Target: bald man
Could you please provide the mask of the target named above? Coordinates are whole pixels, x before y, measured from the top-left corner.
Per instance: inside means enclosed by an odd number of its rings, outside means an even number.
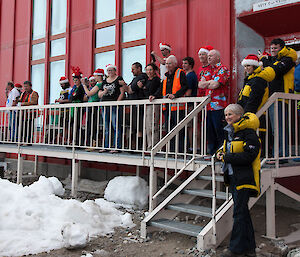
[[[209,51],[208,56],[208,63],[210,66],[210,71],[203,74],[198,84],[199,88],[205,89],[205,94],[211,96],[211,101],[207,107],[207,130],[208,152],[212,156],[222,144],[224,139],[223,123],[224,117],[224,109],[227,105],[227,98],[229,85],[230,73],[226,66],[221,63],[220,52],[216,49]]]

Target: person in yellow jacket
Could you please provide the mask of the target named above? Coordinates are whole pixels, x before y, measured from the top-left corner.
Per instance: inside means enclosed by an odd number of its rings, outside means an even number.
[[[165,74],[166,78],[162,81],[162,85],[158,91],[152,96],[150,96],[149,100],[152,101],[153,99],[161,97],[170,99],[172,100],[176,98],[184,96],[188,88],[188,85],[185,73],[183,70],[177,67],[177,60],[175,56],[171,55],[166,59],[166,63],[167,71]],[[176,104],[171,103],[170,106],[163,104],[163,112],[165,121],[165,125],[167,132],[168,132],[180,122],[185,116],[185,104]],[[184,152],[184,139],[185,137],[183,128],[179,133],[179,152]],[[175,142],[174,138],[171,142],[170,148],[171,152],[175,152]],[[169,121],[170,123],[170,129],[169,126]]]
[[[274,92],[293,93],[294,91],[294,77],[295,63],[297,59],[297,54],[295,50],[289,47],[285,46],[285,42],[281,38],[276,38],[271,41],[270,48],[271,56],[265,55],[260,56],[260,58],[263,63],[263,68],[268,67],[274,70],[276,75],[273,81],[269,82],[269,93],[270,97]],[[283,125],[284,123],[282,119],[283,106],[282,101],[279,101],[278,106],[278,129],[279,143],[279,157],[288,156],[288,136],[286,132],[283,136]],[[271,125],[273,135],[274,135],[275,121],[275,108],[273,103],[269,110],[269,114]],[[289,161],[281,158],[280,162],[281,164]],[[285,136],[285,145],[283,145],[283,139]],[[286,120],[285,124],[288,124],[288,121]],[[287,113],[284,115],[287,117]],[[288,108],[284,109],[287,110]]]
[[[225,132],[225,141],[222,149],[217,152],[217,159],[224,162],[223,168],[225,185],[230,187],[234,203],[234,210],[233,217],[234,221],[229,248],[222,256],[224,257],[237,256],[256,256],[255,251],[256,246],[253,227],[248,207],[249,197],[257,197],[260,193],[260,159],[261,145],[258,137],[256,131],[259,126],[259,120],[255,114],[248,112],[243,115],[244,109],[238,104],[230,104],[225,109],[225,118],[228,125],[224,128]]]

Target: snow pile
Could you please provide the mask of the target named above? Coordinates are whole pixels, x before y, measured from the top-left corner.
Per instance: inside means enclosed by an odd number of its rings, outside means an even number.
[[[104,197],[106,200],[114,202],[120,204],[129,205],[135,207],[142,208],[147,204],[148,200],[148,189],[147,182],[141,178],[137,176],[120,176],[116,177],[109,182],[106,188]]]
[[[127,213],[126,214],[116,209],[114,204],[106,202],[103,198],[95,201],[88,200],[83,203],[73,199],[67,200],[62,199],[54,194],[62,195],[64,190],[60,182],[55,178],[50,178],[40,177],[39,181],[29,186],[18,185],[0,178],[0,256],[18,256],[37,253],[65,247],[76,246],[84,244],[88,237],[110,233],[114,232],[114,227],[120,226],[125,227],[133,227],[131,215]]]

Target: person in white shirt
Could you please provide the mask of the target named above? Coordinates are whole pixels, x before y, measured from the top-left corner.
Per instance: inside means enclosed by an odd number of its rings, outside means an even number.
[[[157,59],[160,64],[160,77],[162,82],[165,78],[165,73],[168,71],[166,67],[166,60],[171,54],[172,49],[170,45],[164,43],[160,43],[159,46],[160,49],[163,57],[158,56],[155,51],[152,51],[151,53],[154,63],[156,60],[154,59]]]
[[[19,90],[15,87],[14,88],[14,83],[10,81],[10,82],[7,83],[7,85],[6,89],[8,93],[6,104],[6,107],[12,107],[17,105],[17,101],[20,95],[20,94]],[[17,119],[17,112],[13,110],[8,110],[9,116],[9,121],[8,125],[9,129],[9,140],[13,141],[16,140],[16,135],[15,131]]]

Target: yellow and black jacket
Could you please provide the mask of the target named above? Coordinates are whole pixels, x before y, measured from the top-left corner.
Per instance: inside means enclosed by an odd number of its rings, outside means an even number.
[[[268,82],[273,81],[274,77],[273,73],[268,69],[263,72],[262,71],[261,67],[258,67],[253,73],[245,78],[243,87],[239,94],[238,103],[243,107],[245,112],[249,112],[256,113],[266,102],[269,96]]]
[[[267,57],[265,56],[261,58],[264,67],[271,67],[274,71],[276,75],[274,80],[269,83],[269,94],[270,96],[275,92],[293,93],[294,89],[294,70],[295,62],[297,59],[297,52],[293,49],[288,47],[284,47],[284,48],[280,50],[276,57]]]
[[[251,113],[246,113],[239,121],[233,124],[234,131],[233,138],[231,142],[230,152],[226,152],[226,147],[228,139],[228,136],[225,132],[225,139],[222,151],[225,153],[222,160],[226,163],[230,163],[233,171],[233,175],[236,182],[236,189],[239,190],[245,189],[250,190],[250,195],[254,197],[259,196],[260,192],[260,159],[261,145],[258,137],[255,130],[259,127],[259,120],[255,114]],[[229,184],[228,170],[224,170],[224,178],[225,184]]]

